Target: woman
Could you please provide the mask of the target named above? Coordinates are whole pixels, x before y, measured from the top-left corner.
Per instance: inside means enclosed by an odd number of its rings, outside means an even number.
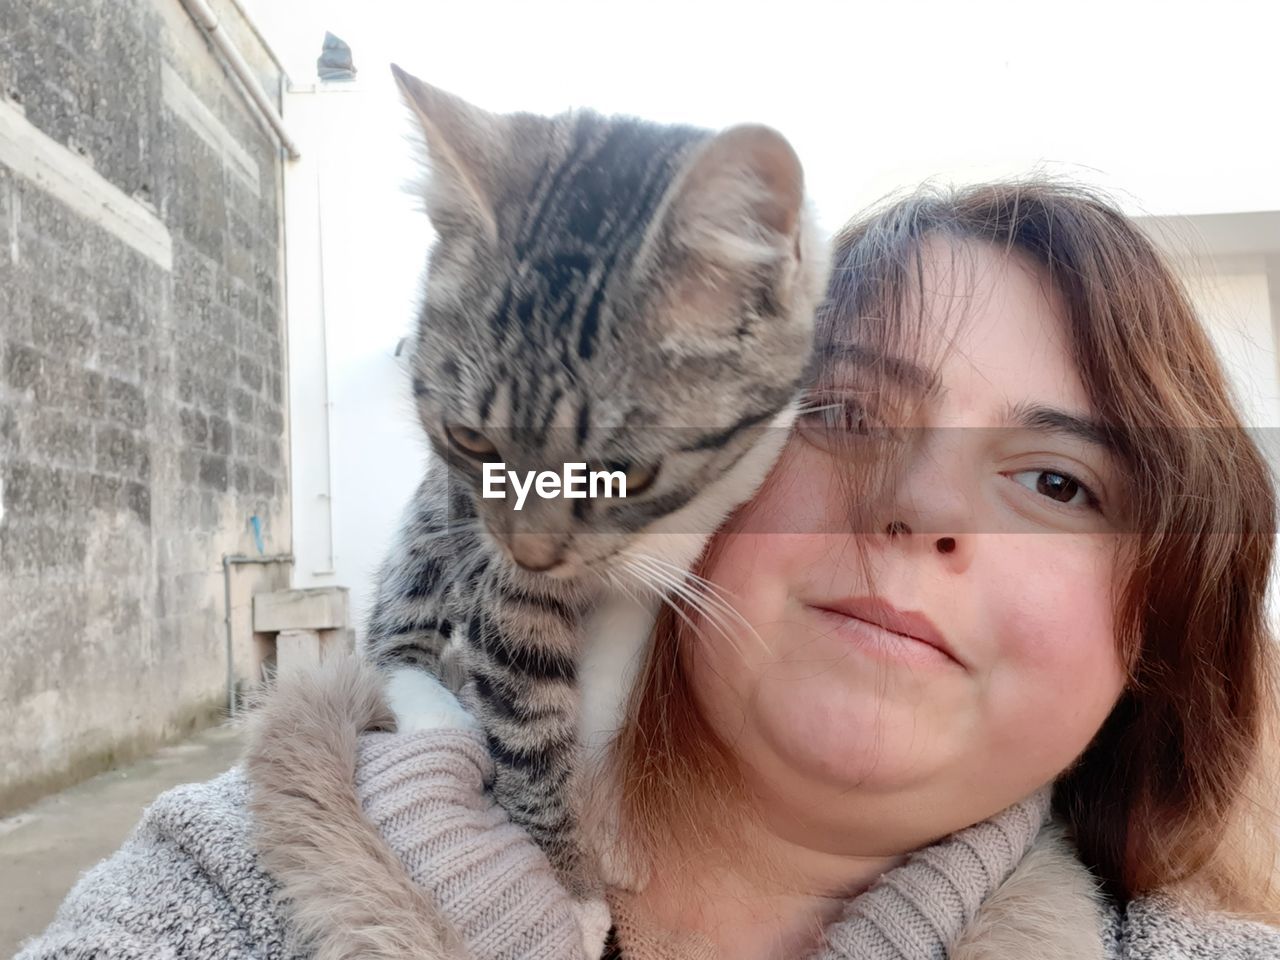
[[[1274,499],[1266,466],[1242,430],[1222,373],[1177,281],[1130,222],[1088,194],[1044,184],[999,184],[942,196],[918,194],[847,228],[837,239],[836,269],[819,339],[823,368],[806,413],[767,485],[714,539],[700,568],[706,589],[733,605],[734,617],[678,615],[663,616],[615,758],[626,787],[624,854],[649,879],[640,892],[612,894],[617,950],[627,957],[1259,958],[1280,956],[1271,850],[1277,825],[1263,762],[1275,692],[1264,605],[1274,528]],[[375,731],[389,722],[374,679],[342,663],[280,694],[264,712],[245,770],[162,796],[123,850],[83,879],[50,929],[24,956],[257,955],[551,957],[580,956],[572,908],[536,851],[484,797],[484,742],[461,714],[457,729],[405,736]]]

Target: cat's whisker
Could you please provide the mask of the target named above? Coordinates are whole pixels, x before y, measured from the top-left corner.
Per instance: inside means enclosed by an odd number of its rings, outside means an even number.
[[[707,601],[734,621],[753,639],[760,649],[767,649],[764,639],[749,620],[741,614],[732,595],[718,585],[690,571],[683,571],[672,563],[672,576],[686,576],[691,589],[700,590]]]
[[[619,576],[618,577],[613,569],[607,569],[608,585],[612,588],[620,592],[635,604],[640,607],[644,606],[643,600],[636,593],[632,591],[627,583]]]
[[[619,577],[615,577],[614,571],[609,570],[609,581],[611,586],[638,606],[644,605],[640,597],[631,590],[628,585]]]
[[[650,555],[645,555],[647,559],[669,570],[713,594],[726,603],[732,605],[733,595],[718,584],[688,569],[658,557]]]
[[[629,560],[625,564],[625,569],[632,577],[636,585],[657,599],[664,602],[668,599],[667,595],[672,592],[671,585],[656,572]]]
[[[701,591],[700,595],[707,603],[742,627],[756,642],[761,649],[767,649],[765,642],[750,622],[743,616],[734,603],[732,595],[713,582],[673,563],[654,556],[642,554],[638,556],[668,571],[671,577],[678,577],[693,592]]]
[[[737,621],[753,636],[762,643],[753,627],[734,609],[713,596],[705,593],[701,593],[692,585],[682,585],[686,596],[690,597],[702,614],[713,621],[730,642],[736,652],[740,654],[744,653],[739,645],[740,631],[726,619]]]
[[[614,578],[612,570],[606,567],[602,573],[601,570],[589,566],[584,568],[591,575],[607,590],[617,589],[619,585]]]
[[[658,584],[654,583],[645,571],[633,564],[628,556],[624,554],[619,556],[621,563],[618,572],[625,572],[632,578],[634,585],[660,599],[666,588]],[[616,583],[621,588],[625,588],[625,582],[619,577]]]
[[[673,601],[666,590],[654,585],[648,581],[646,573],[642,570],[632,566],[624,560],[624,567],[645,587],[653,592],[661,602],[668,607],[682,620],[694,635],[701,634],[701,629],[678,604]]]
[[[702,620],[708,624],[721,636],[725,639],[737,654],[743,655],[736,633],[724,620],[719,611],[707,604],[705,598],[672,580],[666,580],[668,593],[673,593],[683,600],[701,616]]]
[[[743,653],[734,634],[723,618],[722,604],[682,582],[662,567],[646,563],[655,559],[643,554],[629,554],[630,559],[655,580],[664,586],[667,592],[673,593],[685,601],[713,627],[717,630],[739,655]]]

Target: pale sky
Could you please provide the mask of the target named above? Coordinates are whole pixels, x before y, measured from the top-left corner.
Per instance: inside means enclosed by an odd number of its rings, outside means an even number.
[[[244,0],[299,85],[311,86],[326,27],[351,44],[360,78],[354,87],[327,86],[323,97],[290,96],[285,120],[303,146],[303,159],[290,166],[290,351],[296,585],[347,584],[357,611],[420,471],[423,442],[394,349],[409,327],[431,233],[401,186],[413,173],[407,117],[387,70],[390,61],[487,109],[550,113],[573,106],[718,127],[741,121],[768,122],[789,137],[805,165],[809,190],[823,227],[830,231],[877,198],[928,179],[970,180],[1048,167],[1109,188],[1130,212],[1170,215],[1280,209],[1280,90],[1273,51],[1280,39],[1280,1],[1216,3],[1212,16],[1180,12],[1178,4],[993,2],[838,4],[806,2],[750,3],[494,3],[372,0]],[[1218,278],[1208,294],[1214,325],[1263,424],[1275,422],[1278,400],[1266,277],[1260,273]]]
[[[770,123],[790,138],[803,160],[823,225],[830,229],[873,199],[930,178],[969,180],[1048,167],[1106,187],[1132,212],[1187,214],[1280,208],[1280,78],[1276,66],[1280,29],[1280,3],[1251,0],[1212,3],[1082,2],[1068,4],[987,0],[945,3],[694,2],[576,3],[394,2],[390,0],[243,0],[288,66],[295,83],[311,83],[325,28],[351,43],[362,86],[385,89],[389,124],[400,117],[386,65],[393,60],[426,80],[490,109],[550,112],[576,106],[715,127],[743,120]]]

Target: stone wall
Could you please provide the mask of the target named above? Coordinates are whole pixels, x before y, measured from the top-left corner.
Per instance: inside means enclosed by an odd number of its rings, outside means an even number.
[[[178,0],[0,0],[0,749],[0,811],[211,719],[226,701],[228,653],[224,634],[222,555],[287,553],[290,543],[281,239],[281,153]],[[280,88],[280,70],[231,3],[214,1],[218,15],[274,101]],[[287,567],[239,567],[233,574],[238,617],[256,584],[287,585]],[[237,650],[238,680],[252,680],[253,650]]]

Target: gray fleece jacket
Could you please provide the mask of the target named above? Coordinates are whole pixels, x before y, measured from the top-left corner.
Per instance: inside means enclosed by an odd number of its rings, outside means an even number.
[[[541,854],[483,793],[491,769],[482,739],[469,729],[397,736],[387,731],[391,723],[376,676],[346,660],[282,688],[261,712],[245,763],[213,781],[176,788],[156,799],[122,849],[81,877],[48,930],[25,945],[18,960],[53,958],[293,958],[396,960],[447,958],[581,960],[580,936],[570,904]],[[1199,910],[1172,896],[1148,896],[1120,911],[1099,901],[1091,876],[1076,858],[1065,833],[1049,816],[1045,791],[994,817],[925,848],[850,902],[816,957],[827,960],[1257,960],[1280,957],[1280,929]],[[628,960],[714,958],[710,945],[636,934],[620,901],[613,903]]]

